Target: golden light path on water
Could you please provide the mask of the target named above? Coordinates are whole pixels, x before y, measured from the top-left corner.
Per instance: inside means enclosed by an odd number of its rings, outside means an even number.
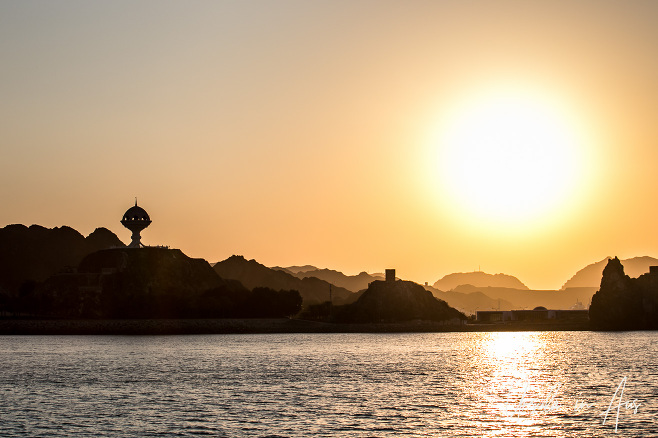
[[[471,360],[464,371],[469,375],[477,377],[478,383],[466,385],[458,389],[464,393],[464,397],[478,407],[481,413],[469,412],[469,422],[478,428],[480,437],[498,437],[513,436],[520,437],[545,436],[549,424],[563,424],[563,419],[573,416],[575,400],[565,396],[566,370],[562,369],[555,351],[551,347],[551,333],[516,332],[504,332],[502,333],[481,333],[471,344],[472,351],[468,356]],[[570,436],[562,430],[562,426],[551,428],[551,436]],[[556,371],[551,365],[557,365]]]
[[[507,424],[501,425],[500,429],[486,436],[503,436],[508,432],[506,428],[510,426],[523,426],[528,434],[539,431],[539,426],[532,427],[537,422],[522,405],[522,400],[527,400],[534,404],[542,404],[538,394],[548,394],[549,388],[556,383],[546,380],[540,371],[544,368],[545,354],[545,341],[539,337],[530,335],[526,333],[489,333],[482,342],[482,358],[486,358],[486,362],[480,365],[486,368],[485,375],[489,376],[489,382],[481,387],[485,390],[484,395],[488,402],[490,418],[503,418]],[[501,401],[499,394],[508,394],[505,401]],[[527,391],[531,385],[535,391]]]

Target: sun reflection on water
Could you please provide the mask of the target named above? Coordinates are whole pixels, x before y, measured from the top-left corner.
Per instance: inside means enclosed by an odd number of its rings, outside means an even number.
[[[554,373],[554,358],[550,349],[550,333],[525,332],[502,332],[500,333],[482,333],[471,345],[471,362],[465,365],[463,372],[477,376],[478,385],[462,388],[469,408],[470,421],[479,429],[479,435],[488,437],[501,436],[535,436],[540,431],[545,430],[547,419],[566,415],[564,401],[560,392],[563,373]],[[560,431],[556,430],[553,436],[560,436]],[[472,411],[480,411],[475,416]]]

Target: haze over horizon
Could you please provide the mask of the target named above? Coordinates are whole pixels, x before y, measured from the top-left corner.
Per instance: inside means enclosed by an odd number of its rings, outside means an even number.
[[[448,273],[478,271],[514,275],[531,289],[559,289],[578,269],[607,257],[658,256],[657,205],[652,188],[658,187],[658,134],[655,117],[658,112],[658,52],[657,3],[652,1],[513,1],[437,2],[425,1],[129,2],[93,3],[66,0],[59,2],[5,2],[0,5],[0,55],[4,67],[0,77],[0,127],[3,159],[0,163],[0,227],[15,223],[73,227],[84,234],[105,226],[127,243],[131,234],[118,222],[137,197],[154,222],[141,236],[146,245],[168,245],[215,263],[236,253],[269,266],[313,265],[353,274],[395,268],[399,277],[432,284]]]

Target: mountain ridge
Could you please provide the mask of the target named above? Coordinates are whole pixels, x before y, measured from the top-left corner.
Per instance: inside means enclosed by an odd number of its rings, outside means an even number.
[[[291,274],[301,279],[309,277],[314,277],[328,282],[336,286],[344,288],[354,292],[358,292],[367,288],[372,281],[383,279],[383,276],[374,276],[364,271],[356,275],[352,276],[347,275],[339,271],[326,268],[322,269],[317,268],[317,269],[305,271],[301,271]]]
[[[599,287],[603,275],[603,271],[611,257],[607,257],[602,260],[588,265],[578,271],[568,280],[563,284],[560,290],[564,290],[568,288],[579,287]],[[638,256],[627,259],[620,260],[627,274],[632,277],[638,277],[643,274],[649,272],[649,267],[653,265],[658,265],[658,259],[648,256]]]
[[[304,305],[322,303],[329,300],[330,290],[334,304],[347,304],[357,299],[358,295],[351,291],[314,277],[299,278],[287,272],[266,267],[253,259],[249,260],[240,255],[234,255],[216,264],[212,267],[222,278],[239,280],[248,290],[257,287],[268,287],[274,289],[298,290],[304,301]]]

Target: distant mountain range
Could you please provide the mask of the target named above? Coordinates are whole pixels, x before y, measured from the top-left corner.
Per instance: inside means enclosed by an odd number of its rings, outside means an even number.
[[[307,266],[295,272],[295,268],[301,267],[290,267],[286,268],[276,267],[271,269],[278,270],[289,273],[294,276],[301,279],[309,277],[314,277],[320,279],[337,286],[344,288],[353,292],[357,292],[366,289],[371,282],[377,280],[381,280],[385,277],[381,275],[372,275],[365,272],[362,272],[357,275],[351,276],[346,275],[339,271],[327,269],[321,269],[311,266]]]
[[[431,286],[425,286],[425,289],[431,292],[435,297],[448,303],[449,305],[466,314],[474,314],[479,310],[511,310],[516,308],[513,304],[506,300],[502,299],[495,299],[490,297],[478,290],[470,292],[460,292],[453,290],[445,292],[437,289]]]
[[[437,289],[445,291],[452,290],[461,285],[470,285],[478,287],[501,287],[528,290],[528,287],[515,277],[504,274],[490,274],[480,271],[448,274],[441,279],[434,283],[433,287]]]
[[[534,291],[530,289],[515,277],[504,274],[490,274],[478,272],[448,274],[432,286],[423,287],[429,291],[437,298],[447,302],[451,306],[467,314],[473,314],[479,310],[507,310],[529,308],[544,306],[554,308],[569,309],[579,302],[587,307],[596,288],[571,288],[567,291]],[[317,278],[352,291],[362,291],[372,282],[383,278],[382,274],[368,274],[363,272],[355,276],[348,276],[338,271],[327,269],[319,269],[310,265],[305,266],[277,267],[272,269],[303,279]],[[440,284],[444,289],[435,287]],[[274,286],[268,283],[269,288]]]
[[[576,287],[594,287],[598,289],[601,283],[603,271],[610,258],[609,256],[601,261],[591,264],[580,270],[563,285],[561,290]],[[631,277],[635,278],[649,271],[649,266],[658,266],[658,259],[646,255],[641,257],[636,257],[624,260],[621,260],[625,273]]]
[[[270,269],[280,270],[293,274],[295,274],[304,273],[304,272],[317,270],[320,269],[316,267],[311,265],[305,265],[303,266],[291,266],[283,268],[284,267],[273,267]]]
[[[451,306],[467,314],[474,314],[479,310],[497,310],[530,309],[540,306],[551,308],[567,309],[581,305],[586,308],[589,304],[592,296],[598,288],[594,286],[584,287],[570,287],[566,290],[557,291],[547,290],[543,291],[531,290],[514,276],[503,274],[490,274],[479,271],[464,273],[454,273],[445,276],[432,286],[423,286],[437,298],[445,301]],[[327,269],[319,269],[311,265],[303,266],[279,267],[271,268],[304,280],[314,277],[355,292],[364,290],[372,281],[383,279],[382,274],[368,274],[363,272],[355,276],[348,276],[338,271]],[[269,282],[268,287],[275,287]]]
[[[239,280],[248,290],[257,287],[267,287],[277,290],[284,289],[298,290],[304,301],[304,305],[322,303],[328,301],[331,287],[332,300],[334,304],[347,304],[356,300],[359,295],[345,288],[334,285],[324,280],[314,277],[299,278],[286,271],[266,267],[254,260],[248,260],[241,256],[234,255],[225,260],[214,265],[214,269],[222,278]]]
[[[592,295],[596,292],[597,288],[571,288],[564,290],[557,291],[553,290],[534,290],[497,287],[477,287],[469,285],[463,285],[454,289],[452,292],[469,293],[480,292],[492,299],[496,300],[501,299],[501,311],[505,301],[511,303],[514,309],[532,309],[538,306],[542,306],[551,309],[569,309],[574,306],[579,302],[586,308],[590,303]],[[477,309],[480,310],[492,310],[490,309]]]

